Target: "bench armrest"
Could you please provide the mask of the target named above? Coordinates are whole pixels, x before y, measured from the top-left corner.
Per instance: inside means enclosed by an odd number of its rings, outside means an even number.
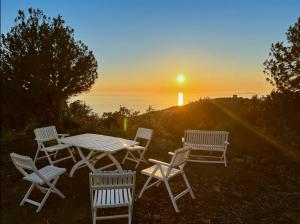
[[[37,143],[42,142],[40,143],[45,142],[41,139],[38,139],[36,138],[33,140],[37,142]]]
[[[162,165],[166,166],[170,166],[170,164],[157,160],[153,159],[148,159],[149,162]]]
[[[224,144],[229,145],[229,142],[227,141],[224,142],[226,143]]]
[[[173,156],[174,154],[174,152],[168,152],[168,154]]]
[[[185,142],[185,138],[183,136],[181,140],[182,140],[182,144],[183,143]]]

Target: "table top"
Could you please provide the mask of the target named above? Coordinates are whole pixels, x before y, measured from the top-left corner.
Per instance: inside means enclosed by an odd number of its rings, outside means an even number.
[[[88,134],[83,134],[67,137],[60,139],[61,142],[67,144],[78,147],[102,152],[113,152],[118,151],[125,148],[129,146],[137,145],[139,143],[138,142],[121,138],[97,134],[93,134],[87,133]]]

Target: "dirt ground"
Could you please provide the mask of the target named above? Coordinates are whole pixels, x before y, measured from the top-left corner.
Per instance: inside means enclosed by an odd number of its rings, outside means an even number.
[[[249,156],[235,156],[230,157],[227,169],[218,164],[209,164],[189,163],[186,167],[186,173],[196,196],[194,200],[188,195],[178,200],[180,213],[176,214],[173,208],[169,197],[163,183],[158,187],[154,187],[145,192],[141,199],[135,200],[133,218],[133,223],[200,223],[213,224],[226,223],[230,224],[237,223],[260,223],[264,224],[271,223],[300,223],[300,164],[289,159],[274,155],[270,158],[257,158]],[[73,224],[92,223],[90,205],[88,174],[88,168],[79,169],[71,179],[66,172],[56,186],[67,196],[64,200],[52,193],[40,213],[36,213],[36,207],[27,203],[21,208],[19,204],[30,184],[22,180],[21,176],[8,159],[8,151],[2,151],[1,176],[1,224],[12,224],[26,223],[35,224]],[[148,165],[143,164],[137,171],[136,198],[147,178],[139,172]],[[171,188],[176,194],[185,189],[183,179],[179,177],[171,180]],[[100,212],[106,215],[111,213],[115,214],[127,210],[117,209],[108,209]],[[72,166],[72,161],[59,162],[59,166],[68,168],[68,173]],[[99,223],[127,223],[126,219],[100,221]],[[124,165],[124,169],[133,169],[133,164],[129,161]],[[42,195],[38,192],[34,192],[33,197],[40,199]],[[117,157],[120,161],[124,153],[120,152]],[[38,163],[39,167],[46,165],[46,161]]]

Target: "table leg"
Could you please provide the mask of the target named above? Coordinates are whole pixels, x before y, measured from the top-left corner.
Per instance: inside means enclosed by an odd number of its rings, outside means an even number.
[[[81,160],[75,164],[74,165],[71,170],[69,176],[70,177],[72,177],[77,169],[81,166],[85,164],[89,167],[90,170],[94,172],[96,171],[94,167],[90,164],[89,160],[91,157],[93,153],[93,151],[90,151],[87,156],[84,156],[83,152],[82,151],[79,147],[77,147],[78,153],[81,158]]]
[[[72,177],[77,169],[83,165],[87,165],[92,172],[97,172],[97,170],[90,162],[91,161],[89,161],[92,156],[94,152],[95,151],[90,151],[87,156],[84,156],[83,152],[82,151],[79,147],[77,147],[78,153],[81,158],[81,160],[75,164],[74,165],[71,170],[69,176],[70,177]],[[106,156],[112,161],[112,164],[107,166],[104,166],[103,169],[105,169],[105,167],[112,166],[114,165],[120,171],[122,171],[123,170],[120,164],[116,158],[110,153],[104,153],[99,156],[95,157],[100,160],[102,158]],[[101,168],[97,169],[99,170],[101,170]]]
[[[110,153],[107,154],[107,155],[109,159],[113,162],[119,171],[122,171],[123,170],[120,164],[116,158]]]

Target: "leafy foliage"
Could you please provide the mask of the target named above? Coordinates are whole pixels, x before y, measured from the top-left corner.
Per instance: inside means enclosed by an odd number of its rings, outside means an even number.
[[[123,106],[120,106],[119,110],[114,112],[104,112],[102,116],[101,121],[108,134],[112,134],[113,133],[118,136],[122,136],[126,135],[126,133],[124,129],[125,121],[127,127],[127,119],[129,118],[136,117],[139,113],[139,111],[137,111],[131,110]]]
[[[59,125],[66,106],[67,99],[75,95],[83,92],[89,90],[97,77],[97,62],[92,52],[80,41],[75,41],[74,36],[74,30],[66,25],[61,16],[54,18],[47,17],[41,10],[29,8],[27,17],[21,9],[15,21],[16,23],[7,34],[2,34],[1,55],[1,75],[2,95],[5,96],[2,100],[2,120],[6,126],[17,128],[22,127],[31,120],[36,120],[42,123],[55,123]]]
[[[292,26],[288,30],[286,34],[287,40],[288,45],[285,46],[283,42],[278,42],[272,45],[270,55],[269,53],[270,58],[264,62],[265,68],[264,72],[268,75],[267,81],[268,81],[274,86],[276,86],[276,90],[280,92],[285,92],[300,93],[300,16],[297,22]]]
[[[92,111],[91,107],[79,100],[76,100],[68,105],[67,109],[66,109],[63,121],[64,127],[69,130],[73,130],[73,132],[77,133],[77,130],[89,132],[99,132],[101,129],[100,119],[98,115]]]
[[[132,119],[136,118],[140,111],[131,110],[123,106],[120,106],[119,110],[114,112],[104,112],[101,118],[97,113],[95,113],[90,106],[79,100],[73,102],[68,105],[64,115],[63,122],[64,126],[69,132],[73,134],[82,133],[95,133],[126,137],[128,132],[124,128],[125,121],[127,126],[128,119]]]

